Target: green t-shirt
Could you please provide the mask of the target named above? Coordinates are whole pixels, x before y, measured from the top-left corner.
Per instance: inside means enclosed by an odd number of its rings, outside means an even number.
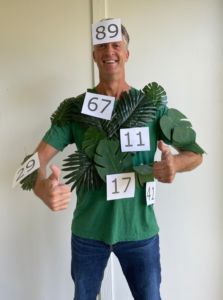
[[[149,238],[157,234],[159,230],[154,212],[153,205],[147,206],[145,191],[145,187],[136,187],[134,198],[128,198],[124,199],[107,201],[106,196],[106,184],[104,183],[99,189],[90,191],[80,190],[77,194],[77,201],[76,208],[73,215],[72,227],[72,231],[75,235],[86,238],[103,241],[108,244],[114,244],[123,241],[135,241]],[[52,125],[43,138],[43,141],[49,144],[58,150],[62,151],[67,145],[75,143],[78,149],[81,149],[84,136],[86,129],[76,122],[71,122],[62,126]],[[157,140],[160,139],[162,134],[159,125],[159,119],[165,112],[167,108],[162,105],[157,111],[156,119],[148,123],[150,138],[150,151],[137,152],[133,157],[133,166],[137,166],[141,164],[148,164],[153,162],[156,150]],[[81,97],[84,97],[84,93]]]

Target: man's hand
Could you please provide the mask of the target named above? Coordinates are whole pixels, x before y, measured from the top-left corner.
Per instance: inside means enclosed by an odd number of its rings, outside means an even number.
[[[153,168],[153,173],[155,178],[159,181],[165,183],[172,183],[174,179],[176,173],[175,162],[175,158],[170,149],[163,141],[158,141],[158,148],[161,152],[161,161],[157,162],[154,163]]]
[[[68,185],[62,184],[60,183],[60,179],[59,179],[61,171],[60,170],[56,165],[53,165],[50,167],[52,172],[50,176],[47,178],[38,180],[35,186],[34,191],[37,196],[42,199],[45,204],[53,211],[58,211],[63,210],[67,208],[71,198],[71,193],[70,188]]]
[[[165,183],[172,183],[174,179],[177,172],[183,172],[190,171],[194,169],[199,165],[201,164],[202,160],[202,155],[189,151],[181,151],[180,150],[178,154],[172,154],[170,148],[162,141],[158,141],[158,148],[161,152],[161,161],[157,162],[154,163],[153,168],[153,173],[155,178],[159,181]]]

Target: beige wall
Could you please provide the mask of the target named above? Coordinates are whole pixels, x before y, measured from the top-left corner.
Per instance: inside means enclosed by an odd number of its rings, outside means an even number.
[[[64,98],[77,95],[87,88],[92,86],[92,72],[90,30],[91,16],[90,1],[74,0],[58,0],[36,1],[32,0],[10,1],[0,1],[0,104],[0,134],[1,138],[0,147],[0,186],[0,218],[1,222],[0,231],[0,298],[6,300],[29,300],[72,299],[73,287],[69,272],[70,268],[70,224],[75,203],[75,199],[67,211],[57,214],[50,212],[32,193],[24,192],[18,188],[11,190],[12,177],[19,164],[26,154],[32,152],[50,124],[50,115]],[[60,162],[62,155],[56,160]]]
[[[156,209],[160,227],[162,271],[162,294],[164,300],[179,300],[222,299],[223,291],[221,282],[223,261],[222,256],[222,197],[223,193],[221,169],[223,165],[222,151],[223,141],[221,116],[223,107],[222,101],[223,59],[223,33],[222,18],[223,4],[222,0],[156,1],[124,1],[108,1],[108,15],[116,17],[121,16],[123,23],[127,25],[130,33],[130,59],[127,69],[127,76],[130,83],[140,88],[150,81],[157,81],[166,89],[170,107],[175,107],[182,111],[191,119],[198,136],[198,142],[203,146],[207,153],[203,165],[192,173],[179,174],[172,185],[158,185],[159,200]],[[117,272],[118,264],[115,259],[114,275],[114,287],[115,299],[131,299],[128,290],[123,288],[121,272]]]
[[[0,218],[1,222],[0,233],[1,250],[0,261],[0,297],[5,300],[63,300],[72,298],[73,288],[69,273],[70,255],[70,225],[75,202],[75,197],[68,210],[61,213],[52,213],[33,195],[19,189],[11,190],[12,177],[19,163],[27,153],[31,153],[50,124],[49,117],[62,99],[81,93],[93,84],[90,41],[91,1],[76,0],[36,1],[30,0],[12,1],[0,0],[0,140]],[[223,145],[221,113],[222,109],[222,35],[222,0],[173,1],[95,0],[94,5],[106,3],[105,8],[108,16],[121,17],[131,36],[130,50],[131,54],[127,69],[127,78],[130,84],[140,88],[150,81],[158,81],[167,91],[170,106],[180,109],[191,119],[198,134],[198,140],[208,153],[202,166],[192,173],[180,174],[172,185],[159,185],[159,199],[156,209],[161,230],[161,249],[163,273],[162,291],[164,300],[221,300],[223,293],[221,280],[222,276],[222,181],[221,176],[222,160],[221,149]],[[114,259],[110,276],[105,280],[103,287],[113,291],[112,300],[130,300],[131,296],[123,279],[118,262]],[[74,148],[69,147],[65,154],[60,154],[56,161],[60,164],[63,156]],[[111,287],[109,280],[113,278]],[[105,297],[101,300],[110,300]]]

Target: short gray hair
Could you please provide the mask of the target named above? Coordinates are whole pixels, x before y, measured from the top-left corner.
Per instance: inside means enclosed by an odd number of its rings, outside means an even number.
[[[122,23],[121,25],[121,29],[123,37],[127,44],[128,45],[129,45],[130,39],[128,32],[126,28]]]
[[[122,23],[121,25],[121,29],[122,35],[128,47],[130,40],[130,38],[128,32],[126,28]],[[103,19],[99,20],[101,21],[113,20],[115,18],[105,18]]]

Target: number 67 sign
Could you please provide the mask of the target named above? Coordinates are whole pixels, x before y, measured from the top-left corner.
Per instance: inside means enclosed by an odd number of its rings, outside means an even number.
[[[115,97],[114,97],[86,92],[85,98],[84,101],[82,108],[81,113],[92,116],[108,120],[112,119],[111,118],[112,113],[115,101]]]

